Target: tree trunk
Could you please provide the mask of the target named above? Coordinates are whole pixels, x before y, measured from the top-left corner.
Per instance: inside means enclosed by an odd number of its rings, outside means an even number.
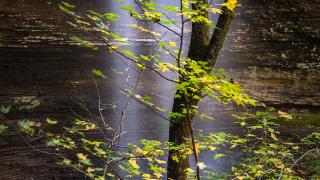
[[[234,17],[234,13],[223,6],[223,14],[219,18],[217,25],[219,29],[215,29],[214,33],[213,33],[209,43],[209,27],[205,23],[201,23],[197,22],[192,24],[192,31],[191,38],[188,55],[188,58],[198,61],[205,61],[209,62],[210,67],[213,68],[220,50],[221,49],[227,34],[229,28]],[[187,144],[186,138],[190,138],[190,130],[188,122],[188,117],[170,117],[169,138],[169,142],[170,142],[176,145]],[[179,180],[183,180],[187,179],[187,173],[186,169],[190,167],[189,162],[189,158],[179,157],[179,152],[175,150],[170,150],[168,160],[168,169],[167,167],[168,175],[168,179]],[[187,103],[185,96],[182,92],[177,91],[174,100],[173,104],[172,113],[178,113],[182,114],[184,108]],[[198,104],[199,100],[191,99],[192,105],[188,107]],[[198,3],[207,3],[207,0],[199,0]],[[178,155],[178,161],[172,159],[172,157]],[[204,12],[202,16],[208,17],[208,12]],[[192,7],[197,9],[197,3]],[[182,78],[182,83],[184,78]],[[194,116],[191,114],[192,118]]]
[[[168,169],[167,167],[168,175],[168,179],[179,180],[184,180],[187,178],[187,174],[185,170],[190,167],[189,162],[189,158],[182,158],[178,152],[174,150],[170,150],[169,152],[168,163]],[[171,117],[170,119],[169,136],[169,142],[171,142],[177,145],[186,144],[186,140],[185,138],[190,136],[190,131],[188,127],[188,122],[186,118],[186,117],[175,118]],[[175,98],[174,101],[173,105],[172,112],[177,113],[181,113],[182,115],[182,111],[186,102],[184,98],[182,93],[178,92],[176,92],[176,96],[177,94],[182,97],[180,98]],[[171,156],[175,156],[176,154],[178,158],[178,160],[173,160]]]

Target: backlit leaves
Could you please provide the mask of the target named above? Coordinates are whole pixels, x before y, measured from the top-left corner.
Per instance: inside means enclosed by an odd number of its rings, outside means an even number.
[[[222,10],[218,8],[209,8],[212,13],[215,14],[222,14]]]
[[[69,8],[75,8],[75,5],[67,3],[67,2],[62,1],[61,3],[66,7]]]
[[[218,154],[214,154],[214,160],[215,160],[219,158],[226,156],[225,154],[217,153]]]
[[[170,41],[168,44],[168,46],[172,47],[176,47],[177,45],[178,44],[174,41]]]
[[[119,17],[119,15],[112,13],[107,13],[103,15],[105,18],[111,21],[117,21]]]
[[[165,63],[159,63],[159,70],[163,72],[166,72],[170,70],[169,66]]]
[[[139,169],[140,167],[137,163],[135,159],[129,159],[129,161],[128,161],[131,166],[136,169]]]
[[[101,70],[99,70],[93,69],[93,73],[95,76],[105,78],[106,77]]]
[[[234,10],[237,6],[238,3],[237,0],[228,0],[227,2],[222,4],[223,6],[227,7],[230,11],[234,11]]]
[[[97,179],[116,178],[112,171],[103,172],[105,167],[98,167],[100,162],[107,162],[120,169],[122,175],[127,179],[161,179],[164,175],[166,162],[163,158],[170,149],[178,153],[170,156],[176,162],[186,159],[196,151],[196,156],[205,151],[211,151],[214,160],[230,155],[230,151],[239,151],[246,157],[240,166],[232,169],[232,174],[226,178],[219,179],[246,178],[250,179],[279,178],[274,170],[281,170],[286,175],[290,175],[290,169],[287,165],[293,157],[292,150],[297,151],[300,147],[296,145],[282,145],[281,137],[274,126],[278,126],[271,120],[275,120],[274,116],[290,119],[292,117],[286,113],[280,112],[258,112],[234,117],[239,119],[238,123],[247,133],[242,137],[221,132],[210,132],[206,135],[198,134],[194,146],[190,143],[190,139],[186,138],[186,143],[179,145],[150,140],[142,140],[135,144],[131,144],[125,151],[115,151],[112,147],[116,141],[107,137],[102,141],[85,137],[88,132],[97,131],[108,134],[118,134],[112,129],[95,122],[99,117],[88,120],[76,119],[71,128],[64,128],[65,133],[60,135],[52,133],[47,133],[47,145],[54,148],[58,151],[80,149],[79,153],[73,154],[72,158],[63,160],[65,165],[80,168],[88,177]],[[175,95],[176,99],[182,98],[186,100],[197,101],[215,100],[223,104],[233,102],[242,106],[253,105],[257,102],[241,91],[241,85],[230,78],[220,69],[212,69],[208,63],[185,58],[185,54],[177,49],[177,39],[168,39],[162,34],[150,28],[154,25],[159,25],[170,33],[179,35],[181,27],[180,21],[182,15],[185,22],[201,22],[211,27],[215,26],[208,17],[209,13],[222,14],[221,5],[233,12],[237,6],[237,0],[229,0],[222,4],[216,4],[198,3],[201,1],[187,0],[182,0],[182,9],[178,6],[162,6],[152,1],[136,0],[140,5],[127,6],[125,2],[120,3],[121,7],[134,21],[140,23],[124,24],[118,22],[119,15],[112,13],[102,13],[89,10],[80,16],[73,12],[74,6],[64,2],[59,5],[60,9],[73,17],[74,21],[68,23],[74,27],[85,32],[95,33],[102,42],[100,44],[111,53],[115,53],[127,62],[133,63],[133,69],[140,71],[151,70],[162,76],[169,73],[178,78],[176,88],[181,94]],[[147,41],[158,49],[158,53],[153,51],[147,54],[137,54],[123,47],[130,43],[129,37],[123,37],[112,30],[112,23],[117,23],[121,26],[133,28],[152,39]],[[184,103],[180,112],[168,112],[153,103],[151,96],[140,95],[130,89],[126,89],[121,92],[157,112],[161,111],[169,114],[170,120],[179,120],[186,117],[187,112],[204,119],[213,119],[208,115],[200,112],[197,104],[188,107]],[[74,36],[70,38],[78,44],[98,51],[97,42]],[[26,121],[21,124],[23,130],[31,135],[36,133],[37,124]],[[102,71],[93,69],[93,73],[99,77],[105,77]],[[196,165],[202,170],[206,167],[204,163],[200,162]],[[112,69],[115,75],[124,75],[125,73]],[[53,125],[58,122],[49,119],[46,124]],[[74,136],[81,139],[80,142],[73,140]],[[190,169],[185,170],[192,174],[194,170]],[[168,55],[171,59],[164,59],[164,55]],[[247,121],[254,118],[254,123]],[[139,21],[146,22],[147,26]]]

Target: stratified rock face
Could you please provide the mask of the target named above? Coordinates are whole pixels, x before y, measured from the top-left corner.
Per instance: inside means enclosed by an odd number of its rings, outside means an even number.
[[[96,107],[97,99],[96,90],[92,81],[92,69],[106,69],[116,66],[120,69],[126,69],[117,62],[117,58],[101,51],[97,52],[75,46],[68,37],[75,35],[84,36],[81,32],[76,31],[66,24],[69,18],[57,8],[56,1],[50,0],[0,0],[0,104],[11,104],[13,108],[10,114],[2,118],[8,125],[14,125],[18,120],[25,119],[44,120],[48,117],[64,120],[71,120],[76,116],[69,110],[76,107],[77,99],[80,94],[90,108]],[[226,69],[233,79],[242,83],[244,90],[258,99],[274,104],[297,106],[312,106],[319,109],[320,103],[320,31],[320,0],[242,0],[237,16],[218,61],[218,66]],[[69,179],[75,175],[55,166],[52,159],[40,154],[25,144],[24,140],[12,130],[8,136],[0,137],[0,179]],[[164,106],[170,106],[172,102],[168,92],[173,93],[172,86],[153,74],[147,73],[142,77],[144,83],[138,88],[140,93],[153,96]],[[129,112],[131,120],[128,126],[143,137],[158,136],[152,133],[157,124],[149,121],[156,117],[149,110],[137,105]],[[105,104],[117,103],[119,107],[126,102],[120,92],[113,87],[111,83],[98,81]],[[88,1],[75,1],[80,9],[95,9],[99,11],[119,10],[111,1],[92,0]],[[129,33],[139,37],[131,46],[133,50],[142,53],[150,53],[153,47],[152,42],[142,34]],[[47,150],[45,146],[32,142],[38,149]],[[107,109],[110,119],[114,118],[112,109]],[[118,31],[128,31],[114,27]],[[87,37],[93,40],[97,37]],[[167,123],[162,126],[167,128]]]
[[[246,91],[258,99],[277,104],[316,105],[320,105],[320,49],[320,2],[315,0],[313,1],[294,0],[282,1],[271,0],[265,1],[242,1],[236,20],[233,25],[233,29],[220,57],[219,65],[227,70],[231,76],[242,82]]]

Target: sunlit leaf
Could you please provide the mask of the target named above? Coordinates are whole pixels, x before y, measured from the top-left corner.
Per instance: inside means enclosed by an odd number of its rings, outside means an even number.
[[[133,165],[131,166],[137,169],[139,169],[140,168],[135,159],[129,159],[129,161],[128,161],[130,165]]]
[[[104,14],[104,17],[111,21],[115,21],[119,19],[117,18],[120,17],[116,14],[112,13],[108,13]]]
[[[176,47],[176,45],[177,45],[175,41],[171,41],[167,44],[171,47]]]
[[[163,72],[166,72],[170,70],[168,65],[165,63],[159,63],[159,70]]]
[[[222,157],[227,156],[224,154],[218,153],[214,155],[214,160],[215,160]]]
[[[48,120],[46,120],[48,124],[53,125],[57,124],[58,122],[59,121],[52,120],[48,118],[46,119]]]
[[[196,165],[200,168],[198,169],[203,169],[207,167],[203,162],[200,162]]]
[[[279,116],[286,119],[292,120],[293,119],[291,115],[285,112],[279,111],[278,112]]]
[[[228,0],[227,2],[222,4],[223,6],[227,7],[230,11],[234,11],[234,10],[237,6],[238,3],[237,0]]]

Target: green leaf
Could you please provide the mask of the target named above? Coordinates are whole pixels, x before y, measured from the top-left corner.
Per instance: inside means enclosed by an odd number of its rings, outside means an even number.
[[[8,127],[2,124],[0,124],[0,134],[4,133],[6,131]]]
[[[141,58],[146,61],[149,61],[151,59],[149,57],[144,55],[140,55]]]
[[[11,106],[10,105],[6,107],[5,106],[1,106],[0,109],[0,113],[5,114],[9,113],[11,109]]]
[[[102,77],[105,78],[106,77],[103,73],[103,72],[99,70],[93,69],[93,74],[98,77]]]
[[[111,13],[108,13],[104,14],[104,17],[109,20],[111,21],[115,21],[118,20],[119,16],[117,14]]]
[[[63,159],[62,163],[66,165],[70,165],[72,161],[70,159],[64,158],[66,159]]]
[[[104,17],[103,16],[103,15],[97,12],[90,10],[88,10],[89,13],[100,18]]]
[[[128,50],[123,50],[122,52],[126,55],[131,56],[129,57],[137,58],[137,56],[135,54]]]
[[[92,165],[91,161],[89,160],[91,159],[87,159],[85,160],[84,160],[79,161],[83,164],[88,165]]]
[[[34,134],[36,130],[35,127],[40,127],[41,125],[41,123],[34,122],[29,120],[22,120],[18,122],[18,126],[21,131],[29,135],[33,136],[33,134]]]
[[[62,1],[61,3],[66,7],[69,8],[75,8],[75,5]]]
[[[172,6],[168,5],[169,6],[164,6],[164,11],[167,12],[176,12],[180,11],[179,7],[175,6]]]
[[[227,156],[224,154],[219,153],[214,155],[214,160],[215,160],[222,157]]]

